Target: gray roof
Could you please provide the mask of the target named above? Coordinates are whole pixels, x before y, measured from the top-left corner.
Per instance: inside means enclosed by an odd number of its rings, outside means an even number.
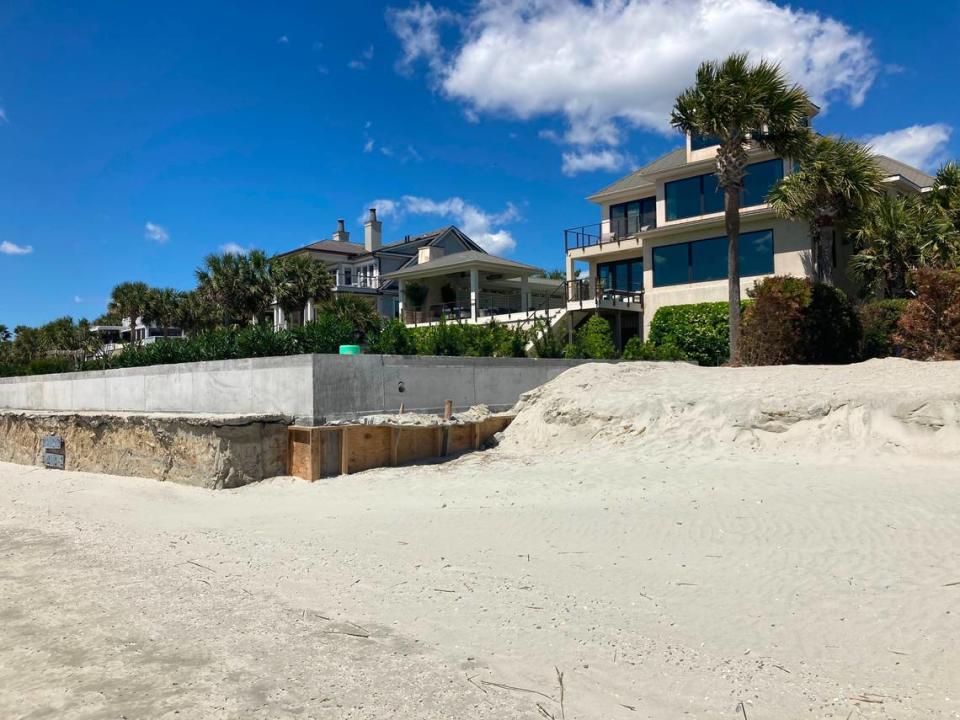
[[[306,252],[324,252],[342,254],[353,260],[383,252],[411,256],[416,256],[418,247],[431,244],[440,239],[449,232],[455,234],[467,247],[478,250],[483,250],[475,242],[454,226],[450,225],[435,230],[382,246],[373,252],[367,251],[363,244],[327,239],[321,240],[293,250],[279,253],[277,257]]]
[[[541,272],[540,268],[494,256],[482,251],[469,250],[445,255],[425,263],[414,265],[382,275],[383,279],[400,279],[414,275],[431,274],[436,270],[442,274],[445,270],[452,272],[465,266],[480,266],[488,270],[529,274]]]
[[[588,197],[588,199],[592,199],[634,189],[650,183],[649,175],[669,170],[681,168],[686,165],[686,147],[679,147],[665,154],[644,166]]]
[[[935,181],[934,177],[918,169],[899,161],[884,155],[875,155],[875,159],[883,172],[890,176],[898,175],[901,176],[920,188],[928,188],[933,187]]]

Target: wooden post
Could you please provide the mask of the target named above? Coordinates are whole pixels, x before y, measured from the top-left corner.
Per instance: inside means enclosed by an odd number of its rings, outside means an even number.
[[[343,426],[340,430],[341,440],[341,465],[340,470],[342,475],[346,475],[349,474],[349,454],[347,426]]]
[[[398,450],[401,432],[401,428],[394,426],[391,429],[391,439],[390,462],[391,466],[396,466],[398,463]]]
[[[444,421],[450,421],[453,411],[453,400],[447,399],[444,403],[444,410],[443,417]]]

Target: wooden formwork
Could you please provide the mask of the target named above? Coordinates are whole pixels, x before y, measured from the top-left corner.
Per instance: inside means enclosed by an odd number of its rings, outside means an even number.
[[[506,428],[514,417],[510,415],[495,415],[478,422],[447,424],[431,426],[368,425],[362,424],[310,427],[290,426],[288,433],[288,474],[312,481],[325,477],[358,472],[379,467],[402,465],[428,459],[437,459],[465,452],[478,450],[496,433]]]

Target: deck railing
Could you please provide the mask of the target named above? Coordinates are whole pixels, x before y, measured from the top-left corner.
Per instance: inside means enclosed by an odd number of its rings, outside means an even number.
[[[564,230],[564,238],[565,252],[574,249],[581,249],[613,243],[618,243],[622,240],[637,236],[655,227],[655,225],[649,225],[639,226],[637,218],[616,218],[604,223],[597,223],[571,228]]]

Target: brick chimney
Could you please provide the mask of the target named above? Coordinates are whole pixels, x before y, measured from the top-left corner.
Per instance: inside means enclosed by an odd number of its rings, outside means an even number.
[[[332,240],[340,242],[349,242],[350,233],[345,230],[345,224],[343,219],[338,219],[337,224],[337,231],[333,235]]]
[[[364,244],[367,251],[373,251],[381,248],[382,232],[382,223],[377,219],[376,208],[370,208],[368,218],[364,226]]]

